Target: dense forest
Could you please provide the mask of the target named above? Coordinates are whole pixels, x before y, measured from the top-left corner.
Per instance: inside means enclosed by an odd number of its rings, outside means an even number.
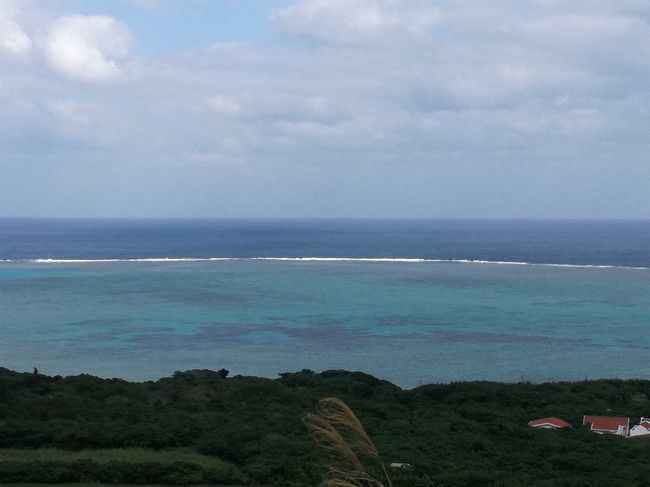
[[[0,369],[0,483],[33,482],[88,482],[173,485],[206,484],[214,485],[315,486],[324,478],[323,454],[313,443],[301,419],[324,397],[340,397],[354,410],[378,448],[385,463],[404,462],[413,467],[391,471],[394,487],[428,486],[427,476],[439,487],[464,486],[618,486],[650,485],[646,465],[650,455],[650,441],[592,434],[581,423],[583,414],[629,415],[633,424],[641,416],[650,416],[650,380],[605,380],[535,384],[525,383],[462,382],[422,386],[408,391],[361,372],[338,371],[283,373],[276,379],[237,376],[229,378],[227,371],[196,370],[176,373],[171,377],[140,383],[82,375],[70,377],[50,376]],[[558,431],[535,431],[526,425],[531,419],[553,415],[571,422],[574,428]]]

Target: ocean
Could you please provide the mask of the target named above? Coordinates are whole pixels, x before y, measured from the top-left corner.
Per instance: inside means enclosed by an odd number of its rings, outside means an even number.
[[[273,377],[285,371],[337,369],[361,370],[406,387],[459,380],[552,381],[609,377],[650,379],[650,221],[341,220],[96,220],[0,219],[0,367],[62,375],[86,373],[137,380],[155,379],[181,369],[226,368],[233,374]]]

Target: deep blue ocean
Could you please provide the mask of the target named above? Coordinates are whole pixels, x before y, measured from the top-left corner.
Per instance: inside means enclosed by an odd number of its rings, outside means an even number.
[[[602,221],[342,220],[295,221],[173,220],[0,220],[0,367],[63,375],[83,373],[140,380],[151,379],[192,368],[230,369],[231,373],[272,377],[281,371],[337,369],[362,370],[409,388],[422,383],[473,379],[542,381],[607,377],[650,377],[650,221]]]

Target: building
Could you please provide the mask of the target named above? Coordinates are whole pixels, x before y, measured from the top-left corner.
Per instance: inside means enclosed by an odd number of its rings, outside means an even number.
[[[528,424],[529,427],[541,429],[558,429],[571,427],[570,423],[558,418],[552,417],[547,417],[530,421]]]
[[[639,424],[632,427],[629,432],[629,437],[637,437],[641,436],[650,435],[650,418],[645,417],[641,417]]]
[[[613,434],[625,437],[627,437],[629,429],[629,417],[596,416],[586,415],[583,418],[583,424],[585,425],[590,424],[590,430],[599,434]]]

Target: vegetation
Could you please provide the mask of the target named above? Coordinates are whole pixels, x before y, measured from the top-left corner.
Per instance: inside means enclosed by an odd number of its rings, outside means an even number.
[[[323,454],[311,440],[302,420],[306,413],[315,412],[322,397],[340,397],[355,412],[385,462],[408,462],[414,468],[390,471],[393,487],[430,487],[427,475],[438,487],[467,486],[620,486],[647,485],[646,461],[650,456],[650,441],[595,435],[580,425],[583,414],[629,415],[633,421],[650,414],[650,380],[612,380],[535,384],[524,383],[460,382],[406,390],[363,373],[338,371],[285,373],[275,380],[250,377],[226,377],[228,373],[201,370],[181,372],[155,382],[133,383],[116,379],[107,380],[85,375],[64,378],[14,372],[0,368],[0,450],[0,483],[100,482],[118,484],[314,486],[328,477]],[[577,425],[568,431],[538,431],[526,427],[530,419],[554,415]]]
[[[344,402],[336,398],[325,398],[319,401],[317,413],[308,413],[303,420],[317,445],[323,449],[327,456],[327,473],[329,478],[323,483],[323,487],[385,487],[383,480],[388,487],[392,487],[390,477],[376,447],[368,435],[365,429],[356,416]],[[373,468],[381,472],[381,475],[372,474]],[[369,461],[370,465],[364,464],[364,460]]]
[[[105,484],[89,483],[80,483],[77,482],[73,483],[59,483],[55,484],[47,483],[49,484],[39,483],[1,483],[2,487],[100,487]],[[110,484],[110,487],[137,487],[132,484],[119,484],[121,485],[114,484]],[[244,487],[242,486],[220,486],[223,487]],[[213,486],[199,486],[193,487],[211,487]]]
[[[13,481],[28,481],[69,482],[78,481],[110,483],[119,483],[196,484],[201,483],[222,484],[245,481],[240,472],[233,466],[216,458],[202,455],[192,451],[176,450],[157,451],[132,448],[126,449],[67,451],[58,449],[0,450],[0,469],[4,482]]]

